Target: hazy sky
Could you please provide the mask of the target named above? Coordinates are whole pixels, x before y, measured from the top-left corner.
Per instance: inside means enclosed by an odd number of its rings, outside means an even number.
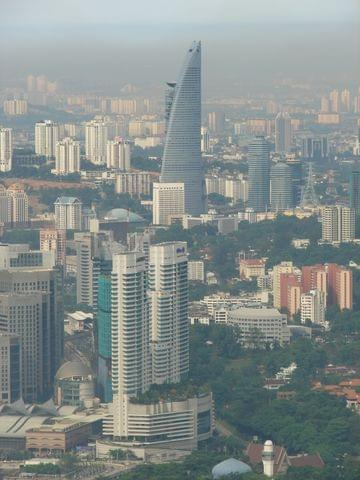
[[[360,10],[360,0],[0,0],[1,8],[1,24],[17,25],[30,23],[37,25],[48,23],[71,22],[75,23],[104,22],[125,24],[142,23],[153,23],[157,24],[168,23],[211,23],[261,21],[353,21]]]
[[[162,88],[165,81],[176,78],[186,50],[192,40],[203,40],[204,88],[212,92],[233,93],[253,85],[266,85],[276,79],[293,76],[297,78],[326,80],[340,86],[350,82],[354,87],[360,80],[360,0],[0,0],[0,85],[21,84],[28,73],[39,74],[43,73],[65,85],[87,90],[102,90],[117,94],[122,84],[130,82],[142,86]]]

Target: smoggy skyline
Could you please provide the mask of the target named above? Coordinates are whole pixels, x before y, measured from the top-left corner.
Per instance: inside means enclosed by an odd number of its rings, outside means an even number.
[[[293,77],[303,81],[328,82],[338,85],[347,84],[357,85],[360,74],[359,57],[360,59],[359,6],[358,1],[322,0],[316,2],[288,0],[240,2],[235,0],[213,1],[196,0],[189,5],[176,0],[170,4],[162,0],[154,0],[151,9],[146,9],[144,0],[134,4],[107,0],[100,4],[92,0],[87,2],[66,0],[53,2],[16,0],[3,7],[0,22],[0,83],[6,85],[11,82],[19,83],[30,73],[47,75],[71,89],[81,85],[83,89],[116,92],[122,84],[130,82],[145,88],[160,88],[165,81],[176,78],[183,51],[192,40],[198,39],[203,41],[205,93],[232,95],[239,89],[273,84],[279,78]]]

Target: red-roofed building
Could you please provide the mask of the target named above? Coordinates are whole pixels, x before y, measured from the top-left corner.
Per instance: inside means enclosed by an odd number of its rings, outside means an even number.
[[[274,475],[285,473],[290,465],[287,453],[284,447],[274,445]],[[262,463],[262,455],[264,446],[260,443],[250,443],[247,447],[245,453],[249,459],[250,464],[254,467],[257,465]]]
[[[318,453],[316,454],[305,454],[292,457],[288,457],[290,464],[293,467],[300,468],[307,467],[318,468],[322,468],[326,465],[325,464],[320,455]]]
[[[273,446],[274,460],[274,470],[273,472],[274,476],[285,473],[290,466],[297,468],[307,467],[318,468],[323,468],[325,464],[321,457],[318,453],[314,454],[302,454],[289,457],[285,448],[280,446]],[[249,459],[249,462],[253,468],[263,463],[263,455],[264,445],[260,443],[252,443],[247,446],[245,453]]]

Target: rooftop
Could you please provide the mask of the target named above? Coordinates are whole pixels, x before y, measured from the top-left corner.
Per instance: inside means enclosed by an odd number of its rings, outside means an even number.
[[[79,361],[69,361],[60,366],[56,374],[56,378],[58,379],[76,377],[86,377],[92,375],[92,371],[83,363]]]
[[[145,219],[139,215],[135,213],[125,209],[121,208],[116,208],[109,210],[104,216],[104,220],[108,221],[127,222],[134,223],[139,222],[145,222]]]
[[[277,309],[273,308],[238,308],[230,311],[230,318],[238,318],[257,319],[261,318],[262,319],[279,318],[284,316]]]
[[[55,202],[55,204],[66,204],[81,203],[81,202],[78,198],[69,196],[61,196],[60,198],[59,196]]]
[[[213,467],[212,472],[213,479],[219,479],[225,476],[235,474],[241,475],[252,471],[251,467],[245,463],[241,461],[234,458],[230,458],[223,461]]]

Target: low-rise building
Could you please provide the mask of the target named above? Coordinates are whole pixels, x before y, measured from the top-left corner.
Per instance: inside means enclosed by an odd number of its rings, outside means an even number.
[[[32,428],[26,431],[26,450],[39,453],[43,452],[62,453],[73,449],[78,446],[82,446],[87,445],[91,432],[91,425],[81,422],[75,423],[70,420],[64,420],[52,425],[48,425],[44,424],[38,427]]]
[[[253,347],[264,346],[267,344],[273,345],[277,343],[283,345],[290,342],[290,331],[287,325],[287,319],[286,315],[280,313],[277,309],[271,308],[239,308],[229,312],[227,319],[227,324],[238,328],[240,332],[240,339],[243,344],[248,347]]]
[[[295,249],[307,249],[310,244],[310,239],[306,239],[298,238],[297,239],[293,239],[292,242],[291,242]]]
[[[240,279],[251,280],[255,278],[264,277],[265,275],[265,261],[262,259],[239,259],[239,267]]]

